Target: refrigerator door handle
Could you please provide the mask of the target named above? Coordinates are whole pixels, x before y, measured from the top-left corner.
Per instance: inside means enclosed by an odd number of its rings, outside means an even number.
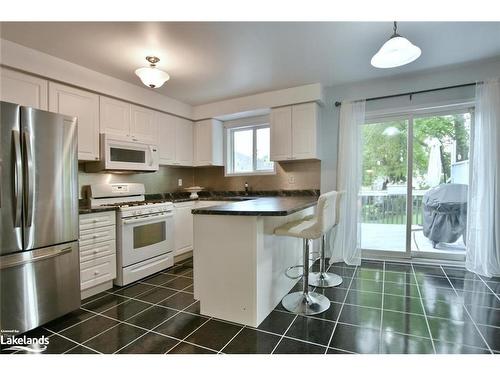
[[[27,188],[25,191],[25,200],[26,198],[25,207],[26,207],[25,224],[26,227],[31,227],[33,220],[33,199],[34,189],[33,185],[34,181],[33,171],[33,164],[31,144],[29,132],[24,131],[23,135],[25,154],[25,170],[25,179],[27,184]]]
[[[40,249],[33,251],[29,252],[25,252],[9,255],[3,256],[0,265],[0,270],[23,265],[55,257],[69,252],[73,250],[73,246],[60,246],[55,248],[45,249]]]
[[[14,219],[14,227],[21,227],[22,223],[22,160],[21,155],[20,134],[18,130],[13,130],[12,134],[14,146],[13,148],[14,152],[14,204],[15,208]]]

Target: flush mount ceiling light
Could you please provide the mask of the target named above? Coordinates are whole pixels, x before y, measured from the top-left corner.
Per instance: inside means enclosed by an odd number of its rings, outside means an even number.
[[[375,55],[371,58],[371,65],[377,68],[391,68],[405,65],[414,61],[421,55],[421,49],[413,44],[407,39],[397,34],[397,22],[394,22],[394,32],[390,39],[386,42],[383,45]]]
[[[147,56],[146,59],[150,64],[150,67],[146,67],[135,70],[135,73],[141,80],[145,85],[151,88],[158,88],[162,86],[165,82],[169,80],[170,76],[165,72],[157,68],[156,69],[156,64],[161,60],[155,56]]]

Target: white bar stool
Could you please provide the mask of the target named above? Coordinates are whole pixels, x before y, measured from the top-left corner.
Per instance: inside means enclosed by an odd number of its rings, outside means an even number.
[[[325,256],[326,236],[325,232],[321,237],[320,263],[320,267],[319,272],[311,272],[309,279],[309,285],[324,288],[330,287],[334,287],[340,285],[343,281],[342,277],[336,274],[332,273],[326,272],[326,261]],[[336,226],[338,222],[339,216],[339,202],[341,194],[338,191],[335,200],[335,208],[334,206],[335,219],[332,228]]]
[[[286,295],[282,300],[283,307],[291,312],[306,315],[313,315],[321,313],[327,310],[330,306],[330,302],[328,298],[318,293],[313,292],[309,292],[309,263],[310,241],[316,239],[323,237],[325,233],[335,225],[336,215],[336,211],[335,207],[338,193],[333,191],[321,195],[318,200],[316,214],[297,221],[290,222],[279,227],[274,230],[274,234],[282,236],[289,236],[303,239],[303,288],[302,292],[296,292]]]

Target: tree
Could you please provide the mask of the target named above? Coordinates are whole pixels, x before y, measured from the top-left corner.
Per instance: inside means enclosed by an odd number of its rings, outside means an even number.
[[[388,179],[390,183],[407,183],[407,154],[408,120],[402,120],[364,125],[362,129],[363,143],[363,177],[362,182],[363,186],[371,186],[376,179]],[[430,139],[435,138],[441,143],[440,152],[444,181],[449,180],[451,168],[451,148],[454,143],[456,148],[457,161],[468,159],[469,147],[469,135],[470,131],[468,119],[469,113],[463,114],[415,118],[413,126],[413,175],[418,181],[424,181],[423,177],[427,173],[430,148],[428,144]]]

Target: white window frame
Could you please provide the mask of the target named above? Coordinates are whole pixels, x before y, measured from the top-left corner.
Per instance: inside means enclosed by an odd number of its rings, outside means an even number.
[[[227,145],[226,150],[227,150],[225,160],[225,177],[242,176],[265,175],[276,175],[276,165],[273,161],[273,168],[269,170],[256,170],[257,162],[257,130],[265,128],[270,128],[269,122],[256,125],[251,125],[232,127],[226,129],[226,141]],[[234,133],[238,131],[242,131],[245,130],[253,130],[252,161],[252,171],[246,172],[234,172]]]

